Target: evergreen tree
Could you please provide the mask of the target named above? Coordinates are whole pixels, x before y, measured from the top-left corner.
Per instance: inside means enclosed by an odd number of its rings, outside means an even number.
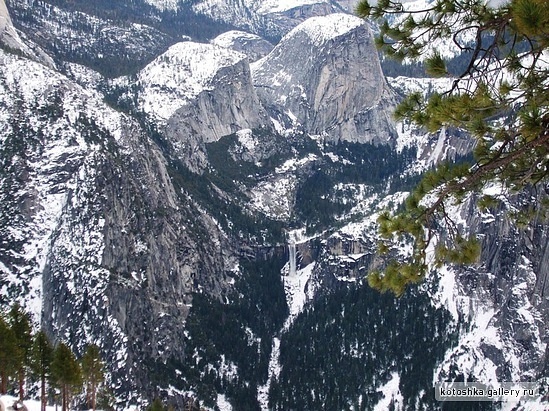
[[[79,364],[70,348],[65,343],[59,343],[55,349],[51,366],[52,376],[55,382],[61,390],[62,398],[62,411],[68,411],[71,393],[82,386],[82,376]]]
[[[147,411],[164,411],[165,409],[165,408],[161,400],[158,397],[154,399],[154,400],[151,404],[147,409]]]
[[[31,321],[29,315],[23,311],[22,307],[17,303],[15,303],[9,313],[8,318],[11,328],[14,332],[17,343],[20,350],[20,354],[18,357],[18,361],[17,370],[19,386],[19,400],[23,402],[24,396],[25,369],[29,364],[29,356],[32,343]]]
[[[427,271],[426,249],[438,238],[435,263],[452,262],[461,264],[475,262],[481,250],[475,237],[466,237],[446,211],[448,205],[461,200],[469,193],[481,190],[487,183],[498,182],[515,193],[549,180],[549,68],[545,58],[549,44],[549,2],[545,0],[512,0],[498,6],[492,6],[484,0],[437,0],[427,3],[424,10],[407,10],[407,5],[401,1],[380,0],[373,6],[366,0],[361,0],[356,10],[359,15],[380,20],[380,33],[376,40],[378,47],[388,55],[400,60],[417,61],[426,54],[425,69],[430,76],[451,78],[449,89],[443,93],[433,93],[425,98],[420,92],[410,95],[396,108],[396,119],[412,122],[433,133],[448,125],[468,131],[476,140],[473,164],[452,166],[445,164],[427,175],[407,200],[405,210],[395,215],[387,213],[380,217],[380,231],[383,238],[382,249],[385,253],[398,242],[411,241],[414,245],[410,260],[403,262],[393,261],[380,271],[371,274],[369,283],[377,288],[401,294],[408,284],[421,280]],[[446,46],[453,42],[468,60],[460,71],[452,73],[435,44]]]
[[[103,385],[99,390],[97,394],[97,406],[99,409],[107,411],[114,410],[115,399],[113,394],[107,386]]]
[[[104,365],[101,359],[99,348],[96,344],[89,344],[81,360],[82,368],[82,373],[86,387],[86,394],[87,400],[93,411],[96,411],[96,398],[99,385],[104,382]]]
[[[13,375],[17,371],[22,355],[21,349],[18,345],[15,333],[0,313],[0,390],[0,394],[6,394],[7,392],[9,377]]]
[[[47,336],[44,331],[39,331],[34,337],[33,344],[31,348],[30,359],[30,363],[31,369],[35,376],[40,379],[41,393],[41,411],[45,411],[46,409],[47,398],[46,393],[46,380],[51,376],[51,365],[53,358],[53,348]]]

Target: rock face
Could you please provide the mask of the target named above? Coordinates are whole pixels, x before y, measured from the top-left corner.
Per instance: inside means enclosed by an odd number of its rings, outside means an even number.
[[[549,315],[548,285],[548,237],[547,218],[541,210],[530,210],[529,219],[522,222],[522,228],[518,227],[512,215],[530,204],[541,204],[549,194],[549,187],[545,185],[519,196],[507,195],[498,185],[485,188],[485,192],[501,200],[501,205],[484,212],[478,212],[475,196],[471,197],[458,206],[448,207],[449,216],[467,233],[473,233],[481,240],[482,252],[478,264],[467,267],[446,266],[433,268],[425,283],[417,289],[407,292],[427,296],[434,309],[445,308],[453,320],[445,324],[446,332],[455,334],[455,341],[444,349],[444,354],[435,369],[433,382],[452,381],[463,377],[480,381],[536,381],[546,375],[547,354],[546,350]],[[367,218],[360,222],[348,225],[327,238],[306,288],[312,294],[323,295],[327,290],[336,289],[345,281],[353,282],[363,277],[375,263],[376,257],[374,252],[377,235],[373,219]]]
[[[392,122],[389,117],[391,98],[380,67],[371,32],[362,19],[343,14],[335,14],[324,17],[311,18],[291,31],[268,56],[252,65],[253,80],[261,100],[274,118],[279,118],[289,126],[294,122],[303,126],[308,133],[324,136],[327,141],[335,142],[339,141],[385,143],[390,143],[396,134]]]
[[[145,392],[150,389],[147,367],[154,363],[184,357],[184,330],[179,326],[187,316],[193,293],[199,288],[221,297],[230,287],[223,273],[234,266],[232,245],[213,220],[198,207],[180,187],[175,191],[164,156],[136,121],[107,106],[99,95],[87,91],[60,74],[38,63],[0,51],[2,62],[0,97],[2,104],[1,128],[6,131],[2,138],[0,179],[2,212],[0,216],[0,296],[3,304],[23,297],[25,308],[35,310],[36,319],[42,318],[44,329],[57,341],[61,339],[70,343],[77,353],[82,353],[87,342],[98,342],[109,365],[113,385],[120,392]]]
[[[28,44],[23,41],[13,25],[12,20],[7,8],[4,0],[0,0],[0,42],[4,48],[13,51],[18,51],[27,57],[43,63],[53,68],[54,63],[50,56],[49,56],[37,46]]]
[[[157,124],[164,125],[166,135],[188,167],[193,171],[200,172],[208,164],[203,144],[215,141],[238,130],[256,128],[269,123],[253,87],[248,63],[245,55],[238,52],[213,45],[188,42],[184,42],[175,45],[144,68],[138,75],[139,97],[139,107],[153,118]]]
[[[446,286],[446,296],[454,295],[442,303],[452,312],[456,320],[462,323],[469,323],[469,329],[461,333],[458,344],[446,353],[445,359],[436,372],[440,380],[451,378],[459,374],[488,380],[509,381],[524,380],[536,380],[543,375],[543,365],[547,361],[545,352],[547,328],[549,318],[547,292],[549,254],[547,249],[548,233],[546,217],[538,210],[519,228],[513,220],[512,214],[529,204],[542,203],[549,193],[549,187],[540,186],[537,190],[517,196],[509,196],[493,185],[488,191],[503,201],[499,206],[479,214],[473,201],[466,202],[459,211],[471,233],[476,233],[482,240],[482,252],[479,265],[465,269],[452,268],[442,270],[440,290]]]

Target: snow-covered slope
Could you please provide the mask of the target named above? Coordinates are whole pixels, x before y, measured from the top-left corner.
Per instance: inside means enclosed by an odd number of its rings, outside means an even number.
[[[145,0],[146,2],[147,3],[155,7],[161,11],[162,11],[166,10],[177,11],[178,7],[179,0]]]
[[[205,91],[211,91],[215,86],[215,78],[222,69],[234,66],[245,59],[244,55],[227,49],[210,45],[191,42],[182,42],[173,46],[145,67],[138,75],[138,85],[141,89],[139,97],[139,108],[154,117],[157,121],[164,122],[170,119],[178,109],[193,102],[198,95]]]
[[[503,212],[521,203],[539,204],[546,194],[505,199],[503,208],[478,214],[471,199],[450,210],[459,222],[482,238],[484,250],[480,264],[471,268],[444,266],[403,301],[376,295],[360,281],[377,261],[377,217],[384,208],[395,209],[405,198],[415,176],[442,160],[469,153],[472,141],[453,129],[431,136],[406,124],[394,124],[390,113],[398,96],[413,90],[428,91],[446,87],[447,83],[403,78],[384,79],[367,23],[347,14],[305,17],[333,12],[335,4],[322,2],[193,1],[194,9],[257,32],[288,33],[274,49],[256,35],[231,30],[207,45],[189,41],[167,47],[168,36],[146,25],[116,23],[38,2],[15,1],[24,33],[15,31],[0,6],[4,43],[16,45],[16,52],[0,50],[0,308],[20,300],[55,341],[66,340],[79,355],[89,341],[99,344],[109,369],[108,383],[122,405],[144,403],[160,394],[179,410],[186,395],[199,399],[203,408],[248,409],[283,409],[339,409],[338,404],[379,410],[405,403],[411,409],[430,409],[426,391],[435,382],[462,375],[487,380],[535,379],[546,374],[547,274],[549,270],[546,220],[536,214],[521,232]],[[55,57],[63,61],[70,50],[113,62],[116,54],[147,56],[150,62],[133,74],[109,82],[89,67],[60,61],[70,79],[33,55],[17,52],[29,45],[27,37],[41,33],[61,48]],[[190,4],[150,0],[150,4],[173,18],[175,8]],[[439,340],[435,355],[423,360],[423,348]],[[420,373],[424,378],[421,389],[411,391],[409,383]],[[322,341],[327,341],[333,357],[319,355]],[[296,380],[284,379],[301,360],[308,366],[295,370]],[[360,300],[341,290],[357,290],[368,298]],[[353,371],[370,378],[344,380]],[[307,408],[302,400],[326,401]],[[27,10],[34,10],[33,19],[24,20]],[[298,243],[288,252],[287,239]],[[306,385],[320,375],[317,387]],[[267,53],[251,67],[248,62]]]
[[[269,42],[257,35],[235,30],[233,30],[222,34],[212,40],[212,43],[221,47],[232,49],[246,54],[250,62],[258,60],[268,54],[274,46]]]
[[[97,92],[86,89],[46,66],[20,56],[0,51],[2,66],[0,73],[0,127],[4,131],[0,139],[0,205],[0,302],[5,307],[17,300],[32,314],[36,325],[41,324],[54,341],[66,340],[79,355],[88,343],[93,342],[100,346],[108,367],[111,387],[125,400],[136,399],[149,389],[149,371],[141,364],[144,359],[155,361],[160,357],[183,355],[183,329],[174,326],[185,321],[195,287],[207,278],[207,290],[219,295],[230,286],[224,279],[213,280],[211,273],[223,272],[225,263],[233,266],[231,248],[225,236],[206,213],[197,211],[197,206],[179,189],[177,194],[168,173],[166,160],[135,119],[108,106]],[[163,295],[166,276],[170,277],[170,295]],[[199,237],[194,230],[211,232],[208,237]]]
[[[240,130],[260,127],[269,123],[253,87],[248,61],[245,55],[236,51],[211,44],[184,42],[175,45],[148,65],[139,73],[136,85],[139,89],[138,98],[138,105],[140,109],[151,116],[155,122],[165,128],[166,136],[176,149],[178,156],[194,171],[202,171],[207,164],[204,144]]]
[[[216,20],[225,22],[241,29],[265,36],[271,37],[280,37],[302,22],[310,17],[330,14],[339,10],[331,2],[320,0],[297,0],[271,1],[265,2],[254,0],[237,1],[231,0],[201,0],[193,4],[193,10],[201,14],[207,15]]]

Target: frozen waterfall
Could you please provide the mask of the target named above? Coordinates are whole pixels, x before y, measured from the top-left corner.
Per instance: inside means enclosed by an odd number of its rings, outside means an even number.
[[[288,245],[289,251],[289,276],[295,276],[296,274],[296,245],[294,241],[290,241]]]

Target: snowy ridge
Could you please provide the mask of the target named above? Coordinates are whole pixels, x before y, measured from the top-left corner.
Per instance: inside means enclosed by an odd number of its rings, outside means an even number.
[[[462,269],[446,266],[441,267],[428,281],[436,284],[435,292],[431,294],[431,300],[435,307],[445,307],[452,315],[455,325],[459,330],[459,340],[455,346],[447,351],[444,359],[434,372],[434,382],[449,381],[459,375],[498,387],[500,382],[513,381],[529,381],[539,378],[539,362],[546,350],[546,344],[542,339],[544,319],[542,314],[532,302],[537,300],[537,277],[544,274],[537,272],[527,249],[520,248],[520,233],[513,233],[505,223],[502,211],[484,212],[473,218],[466,216],[472,199],[468,199],[462,205],[449,207],[449,213],[459,226],[477,233],[481,239],[485,239],[483,246],[482,264],[473,268]],[[504,243],[512,238],[513,262],[503,267],[496,263],[500,253],[509,253],[508,249],[485,250],[493,247],[489,236],[494,236],[498,242]],[[505,198],[497,184],[491,184],[483,191],[501,197],[508,207],[513,207],[512,202]],[[525,404],[522,409],[539,409],[538,404]],[[499,297],[493,295],[491,290],[497,290]]]
[[[329,3],[324,1],[318,0],[268,0],[261,2],[255,1],[256,7],[256,11],[260,14],[280,13],[286,11],[306,5],[312,5],[314,4]]]
[[[103,204],[106,195],[99,190],[106,155],[126,155],[133,151],[139,131],[129,118],[105,104],[97,92],[82,87],[60,74],[37,62],[0,52],[3,65],[0,74],[0,127],[4,130],[0,142],[2,159],[10,166],[0,180],[0,203],[6,205],[7,213],[0,218],[0,230],[3,237],[13,244],[22,243],[20,248],[0,249],[0,293],[2,297],[17,300],[32,314],[35,325],[40,323],[42,313],[47,316],[41,324],[57,340],[77,340],[84,345],[92,342],[108,351],[110,370],[128,372],[128,339],[111,310],[108,288],[113,273],[103,266],[105,222]],[[123,386],[125,380],[114,377],[111,381],[115,389]]]
[[[251,41],[261,40],[262,38],[260,36],[243,31],[235,30],[231,30],[220,35],[213,40],[212,39],[212,43],[221,47],[226,48],[231,48],[236,41],[241,39]]]
[[[250,62],[256,61],[266,56],[274,47],[274,45],[257,35],[242,31],[232,30],[219,35],[219,36],[212,40],[211,43],[221,47],[232,49],[246,54]]]
[[[166,121],[181,107],[185,105],[203,91],[211,89],[211,83],[222,68],[232,66],[245,60],[245,55],[232,50],[213,45],[190,42],[183,42],[175,45],[144,68],[138,75],[138,83],[142,88],[140,95],[139,105],[145,111],[161,121]]]
[[[145,0],[146,2],[161,11],[169,10],[172,11],[177,11],[178,7],[178,4],[179,0]]]
[[[34,152],[27,151],[26,161],[17,156],[13,157],[12,162],[28,169],[30,173],[28,181],[14,196],[21,198],[22,204],[32,198],[30,208],[32,219],[20,225],[14,220],[10,230],[10,237],[13,241],[22,240],[26,241],[20,254],[13,256],[28,262],[23,266],[13,266],[2,264],[3,275],[10,277],[6,283],[19,286],[30,285],[29,299],[24,304],[34,315],[35,320],[40,319],[41,303],[41,274],[44,269],[51,244],[50,238],[57,226],[59,217],[67,200],[67,193],[76,186],[75,176],[67,173],[65,180],[60,181],[56,173],[57,169],[76,167],[83,162],[84,158],[95,150],[82,137],[81,133],[77,131],[77,124],[81,116],[95,119],[97,123],[119,141],[123,120],[119,113],[105,106],[98,96],[72,83],[59,74],[38,63],[0,52],[3,68],[0,74],[0,101],[3,107],[0,113],[0,123],[4,131],[0,141],[3,145],[8,143],[9,136],[19,132],[11,119],[15,113],[23,118],[28,127],[27,135],[57,136],[55,139],[44,138]],[[39,115],[41,110],[49,110],[53,103],[56,110],[61,112],[63,117],[51,122]],[[1,293],[7,294],[4,288]]]
[[[286,41],[302,33],[306,34],[314,45],[318,47],[322,46],[328,41],[332,40],[344,35],[357,28],[365,24],[365,20],[352,15],[340,13],[336,13],[325,16],[311,17],[287,34],[282,41]]]

